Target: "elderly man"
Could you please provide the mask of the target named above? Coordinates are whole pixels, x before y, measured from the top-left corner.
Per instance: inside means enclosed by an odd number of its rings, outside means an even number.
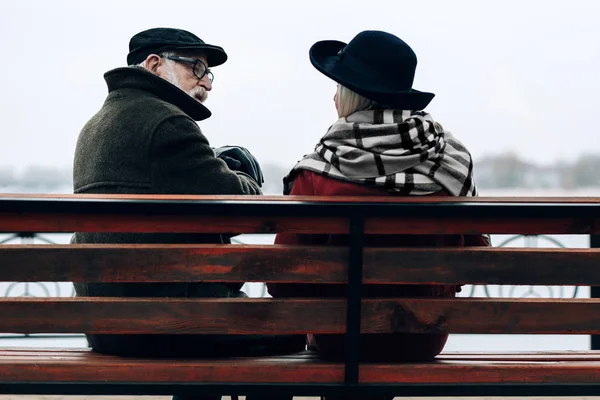
[[[245,148],[233,147],[213,150],[196,123],[212,115],[203,104],[212,88],[213,74],[210,68],[224,63],[228,57],[221,47],[207,44],[192,33],[178,29],[156,28],[139,33],[131,39],[127,61],[129,66],[108,71],[104,76],[108,86],[108,96],[102,107],[84,126],[78,139],[74,162],[74,192],[112,194],[261,194],[262,173],[254,157]],[[304,348],[304,338],[295,336],[270,338],[257,336],[226,337],[215,335],[88,335],[88,342],[98,352],[128,356],[222,356],[298,350]],[[201,283],[125,284],[76,283],[77,296],[186,297],[244,297],[240,284]],[[75,233],[72,243],[229,243],[229,237],[221,235],[179,234]]]

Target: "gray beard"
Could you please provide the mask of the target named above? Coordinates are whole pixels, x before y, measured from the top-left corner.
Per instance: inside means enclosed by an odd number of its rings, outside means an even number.
[[[204,88],[198,86],[186,92],[189,96],[202,103],[207,100],[208,94]],[[179,80],[172,63],[168,63],[167,66],[165,79],[172,84],[182,90]],[[200,98],[196,97],[201,92]]]

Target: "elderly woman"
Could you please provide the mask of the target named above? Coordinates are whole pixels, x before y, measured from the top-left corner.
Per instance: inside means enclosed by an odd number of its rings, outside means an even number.
[[[415,53],[404,41],[391,34],[378,31],[360,32],[349,44],[337,41],[320,41],[310,48],[310,59],[315,68],[338,83],[334,100],[339,118],[327,131],[315,148],[315,152],[304,157],[284,180],[286,194],[297,195],[350,196],[476,196],[471,155],[461,143],[423,110],[430,102],[435,94],[418,91],[412,88],[417,62]],[[420,361],[432,359],[442,351],[447,339],[447,334],[374,334],[361,336],[361,359],[371,361]],[[366,238],[366,246],[377,247],[387,246],[404,247],[489,246],[488,236],[436,235],[371,235]],[[364,297],[454,297],[461,287],[444,285],[365,285]],[[269,290],[273,297],[342,297],[346,295],[346,286],[271,284]],[[308,344],[328,360],[343,360],[345,343],[342,335],[309,335]],[[342,246],[347,244],[347,237],[340,235],[298,235],[282,233],[277,235],[275,244],[293,244]]]

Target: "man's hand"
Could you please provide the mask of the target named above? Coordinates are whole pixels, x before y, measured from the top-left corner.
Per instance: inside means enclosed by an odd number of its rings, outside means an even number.
[[[215,148],[214,150],[216,157],[221,159],[227,163],[228,167],[232,170],[240,171],[245,173],[254,179],[261,188],[264,181],[263,174],[258,162],[252,154],[245,148],[238,146],[225,146],[223,147]]]
[[[242,163],[239,161],[233,158],[223,155],[217,156],[227,164],[228,168],[234,171],[238,171],[241,170]]]

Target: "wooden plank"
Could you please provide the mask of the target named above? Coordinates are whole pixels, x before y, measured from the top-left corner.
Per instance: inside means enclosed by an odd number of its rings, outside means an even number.
[[[365,233],[396,234],[431,234],[440,235],[463,234],[587,234],[600,233],[600,219],[575,217],[571,218],[549,217],[540,218],[512,217],[498,215],[497,217],[471,219],[446,217],[441,216],[428,218],[370,218],[365,221]]]
[[[190,215],[162,215],[158,214],[148,215],[46,213],[0,213],[0,232],[19,232],[24,231],[41,232],[125,232],[148,233],[220,233],[224,232],[247,233],[261,233],[294,232],[301,233],[336,232],[343,233],[348,232],[348,222],[342,218],[320,219],[316,218],[286,217],[259,217],[196,216]]]
[[[20,357],[0,357],[0,382],[105,382],[187,382],[191,383],[204,382],[222,383],[229,382],[245,383],[266,382],[281,383],[302,381],[308,383],[320,383],[341,382],[343,378],[343,365],[301,358],[295,359],[270,357],[264,358],[205,360],[180,360],[123,358],[99,355],[90,352],[81,354],[78,359],[40,356],[25,359]],[[313,368],[302,368],[301,365],[312,365]]]
[[[345,332],[345,299],[243,299],[115,298],[67,298],[51,299],[14,298],[0,300],[0,333],[112,333],[135,334],[276,334],[341,333]],[[459,298],[461,299],[368,299],[363,301],[362,333],[391,333],[398,332],[429,333],[552,334],[600,334],[600,299],[520,299],[516,300]]]
[[[222,232],[255,233],[291,232],[304,233],[348,233],[347,217],[359,213],[366,215],[366,233],[424,234],[503,233],[587,234],[600,232],[600,200],[567,201],[563,199],[509,201],[499,198],[490,200],[458,198],[434,199],[379,197],[338,198],[334,197],[306,197],[290,198],[282,196],[267,198],[244,196],[89,196],[74,195],[56,196],[24,196],[14,195],[0,198],[0,232],[32,231],[37,232],[190,232],[207,233]]]
[[[365,249],[363,281],[367,283],[461,284],[528,285],[600,285],[600,249],[558,249],[536,248],[383,248],[372,249]]]
[[[318,233],[345,234],[349,232],[347,218],[323,217],[269,217],[255,216],[251,217],[172,215],[151,214],[147,215],[56,213],[5,213],[0,213],[0,232],[37,232],[41,233],[100,232],[173,233],[220,233],[225,232],[248,233],[270,233],[287,232],[303,234]],[[398,218],[366,218],[365,229],[366,234],[434,234],[438,235],[465,234],[589,234],[600,233],[600,219],[575,217],[571,218],[548,217],[542,218],[512,218],[499,216],[495,218],[481,218],[470,220],[448,217]]]
[[[343,379],[343,364],[327,362],[316,359],[304,358],[292,359],[279,357],[259,358],[233,358],[217,360],[184,360],[123,358],[100,355],[90,351],[80,351],[78,360],[71,358],[71,352],[66,352],[66,359],[48,355],[41,351],[31,358],[12,357],[9,350],[0,357],[0,382],[94,382],[111,383],[128,382],[132,383],[165,382],[192,383],[202,382],[221,383],[341,383]],[[545,362],[541,361],[520,362],[516,361],[508,362],[482,359],[478,360],[435,361],[427,363],[365,364],[360,367],[360,383],[369,383],[423,383],[427,384],[454,383],[600,383],[600,361]]]
[[[596,361],[600,362],[600,351],[566,351],[564,352],[494,352],[490,353],[486,352],[445,352],[436,358],[439,360],[452,361],[460,360],[465,361],[499,361],[522,362],[536,362],[540,361],[549,362],[580,361]]]
[[[292,196],[272,195],[268,196],[234,195],[200,195],[170,194],[57,194],[0,193],[0,199],[21,199],[25,200],[38,199],[51,200],[55,199],[80,200],[100,199],[105,200],[123,200],[150,201],[154,200],[169,201],[211,201],[220,200],[229,201],[284,202],[300,202],[355,203],[373,202],[386,203],[457,203],[529,203],[552,204],[561,203],[600,204],[600,197],[584,196],[563,197],[557,196],[509,196],[451,197],[423,196],[416,197],[404,196]]]
[[[435,359],[439,361],[455,361],[459,360],[466,361],[510,361],[515,362],[550,361],[600,361],[600,351],[582,350],[580,351],[549,351],[483,352],[464,351],[458,352],[454,351],[444,352]],[[35,359],[40,357],[47,358],[60,357],[66,359],[73,359],[90,356],[90,348],[66,348],[12,347],[6,348],[0,347],[0,358],[8,359],[23,358]],[[318,358],[318,353],[311,351],[305,351],[297,353],[277,356],[272,358],[284,361],[289,358],[296,359],[313,359]],[[95,357],[113,359],[114,357],[93,353]]]
[[[0,281],[34,282],[39,281],[112,282],[188,282],[193,281],[216,282],[229,281],[306,283],[345,283],[347,278],[348,250],[342,247],[221,245],[0,245]],[[600,285],[600,249],[435,248],[366,248],[364,255],[364,284],[371,284],[511,284],[534,285]]]
[[[98,353],[90,353],[90,348],[78,348],[68,349],[54,348],[38,349],[6,348],[0,350],[0,360],[24,361],[23,362],[29,361],[44,360],[49,361],[58,360],[75,362],[88,360],[92,356],[94,361],[104,363],[117,363],[121,361],[120,357],[115,357]],[[318,358],[317,353],[306,351],[300,353],[261,357],[262,361],[275,361],[279,362],[309,360]],[[142,360],[148,359],[148,357],[127,357],[130,361],[138,358]]]
[[[2,264],[0,271],[0,281],[41,281],[138,282],[192,282],[248,281],[311,282],[315,283],[346,282],[348,250],[344,248],[306,247],[297,246],[205,245],[59,245],[55,246],[39,245],[0,245],[0,257]]]
[[[393,364],[381,365],[370,365],[360,368],[360,379],[361,383],[418,384],[435,384],[452,383],[477,384],[542,383],[600,383],[600,362],[596,361],[587,362],[581,361],[559,362],[522,362],[482,361],[478,362],[470,361],[442,361],[431,363]]]

